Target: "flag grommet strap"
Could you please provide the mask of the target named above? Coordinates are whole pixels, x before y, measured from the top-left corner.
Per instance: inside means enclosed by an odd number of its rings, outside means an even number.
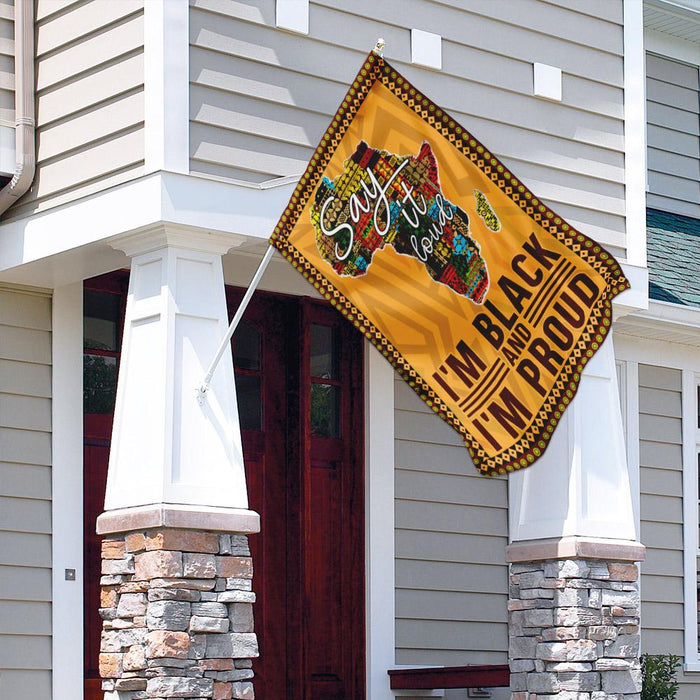
[[[475,466],[485,474],[501,474],[529,466],[544,452],[561,417],[577,391],[583,369],[611,331],[613,297],[630,287],[617,261],[597,243],[572,227],[547,207],[478,140],[375,53],[370,53],[310,160],[270,240],[306,279],[374,344],[429,407],[453,427],[468,446]]]

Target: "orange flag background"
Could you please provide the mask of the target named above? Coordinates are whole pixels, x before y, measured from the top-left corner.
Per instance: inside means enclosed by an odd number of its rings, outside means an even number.
[[[336,308],[373,342],[428,405],[459,432],[469,448],[474,463],[484,474],[502,473],[530,465],[544,452],[560,417],[575,394],[583,368],[611,329],[613,296],[630,287],[617,262],[595,242],[571,227],[541,202],[491,152],[413,86],[380,57],[370,54],[315,152],[270,240]]]

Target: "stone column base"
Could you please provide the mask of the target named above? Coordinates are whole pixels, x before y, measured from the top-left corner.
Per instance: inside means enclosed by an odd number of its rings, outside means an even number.
[[[637,566],[634,562],[579,558],[550,559],[511,564],[509,612],[509,652],[512,700],[560,699],[565,700],[638,700],[641,691],[640,646],[640,604]]]
[[[219,700],[254,698],[252,659],[258,656],[258,646],[253,624],[252,564],[246,535],[159,527],[107,535],[102,544],[101,613],[103,625],[99,666],[105,700],[140,700],[154,698],[213,698]]]

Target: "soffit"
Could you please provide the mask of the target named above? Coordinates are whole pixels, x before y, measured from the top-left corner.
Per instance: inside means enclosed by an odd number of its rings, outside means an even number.
[[[644,0],[644,28],[664,33],[682,39],[700,44],[700,0]]]

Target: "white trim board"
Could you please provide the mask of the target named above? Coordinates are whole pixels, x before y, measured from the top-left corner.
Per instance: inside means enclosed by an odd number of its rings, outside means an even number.
[[[614,328],[619,332],[628,335],[680,343],[686,345],[700,346],[700,308],[679,305],[671,303],[651,300],[648,310],[635,313],[618,320]]]
[[[146,173],[163,170],[185,173],[189,172],[189,3],[166,0],[148,0],[144,6],[144,25],[145,169]]]
[[[53,697],[81,699],[83,695],[83,436],[83,284],[75,284],[54,290],[52,328],[52,673]],[[65,569],[75,569],[75,580],[68,582],[65,578]]]
[[[625,403],[625,429],[627,444],[627,456],[628,468],[637,539],[641,539],[640,496],[640,460],[639,437],[639,398],[638,371],[639,363],[631,360],[623,360],[623,384],[624,388],[623,399]]]
[[[627,335],[614,328],[613,340],[615,348],[616,359],[627,360],[632,360],[641,364],[653,365],[679,369],[691,369],[700,363],[700,357],[695,347],[678,343],[674,343],[653,338],[649,338]]]
[[[233,244],[245,236],[265,240],[270,236],[291,195],[294,183],[272,188],[251,188],[188,175],[160,171],[30,217],[15,220],[0,225],[0,276],[14,282],[45,284],[46,274],[29,268],[7,274],[10,269],[44,260],[50,257],[86,246],[111,242],[118,236],[142,231],[163,221],[210,232],[232,234]],[[58,282],[63,284],[78,280],[64,279]],[[61,274],[70,276],[71,270],[67,269]]]
[[[682,373],[682,427],[683,443],[682,447],[683,473],[683,551],[684,573],[683,581],[684,595],[684,662],[686,671],[700,663],[698,636],[697,585],[698,527],[698,471],[697,448],[697,391],[698,373],[689,369],[684,369]],[[700,371],[700,358],[698,358],[695,369]]]
[[[643,22],[643,7],[639,0],[624,0],[624,75],[625,173],[626,246],[626,261],[635,265],[646,266],[646,122],[645,75],[645,64]]]
[[[395,611],[394,456],[394,371],[388,362],[369,342],[365,341],[365,402],[366,514],[366,634],[367,699],[382,700],[392,697],[387,670],[395,665]]]
[[[645,50],[662,56],[694,65],[700,64],[700,47],[697,43],[672,36],[672,35],[649,29],[644,29],[644,46]]]

